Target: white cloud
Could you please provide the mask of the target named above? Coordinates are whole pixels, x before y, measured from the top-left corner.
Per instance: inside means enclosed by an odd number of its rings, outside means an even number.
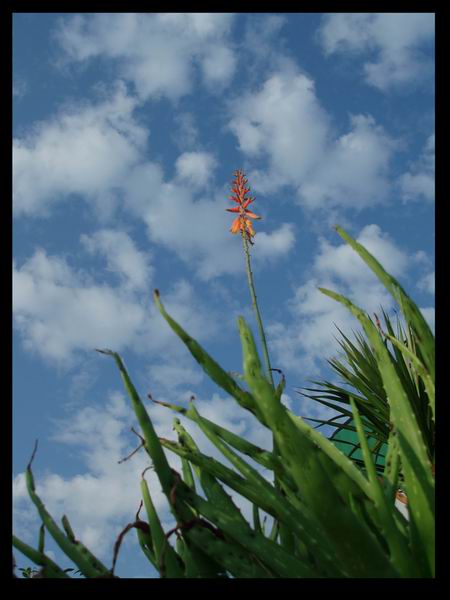
[[[272,171],[289,183],[297,183],[317,160],[324,147],[326,140],[328,123],[327,116],[317,101],[312,80],[301,74],[278,72],[267,79],[260,90],[254,94],[248,93],[234,100],[230,107],[231,111],[230,129],[238,139],[240,150],[250,157],[269,156]]]
[[[228,47],[224,45],[213,46],[204,57],[201,63],[202,70],[205,80],[211,91],[221,92],[224,87],[229,84],[234,74],[236,66],[236,59],[232,50]]]
[[[99,254],[106,258],[108,270],[118,274],[123,282],[126,290],[148,290],[152,269],[147,255],[137,249],[133,241],[125,232],[117,230],[104,229],[97,231],[91,235],[82,234],[81,241],[84,247],[92,254]]]
[[[283,369],[290,369],[298,372],[300,368],[311,377],[318,373],[325,365],[325,360],[335,354],[338,348],[335,337],[339,335],[335,325],[348,335],[353,330],[360,329],[359,324],[349,311],[339,303],[321,293],[317,287],[323,287],[344,295],[370,314],[380,312],[380,305],[389,310],[393,305],[393,300],[371,271],[352,249],[347,244],[333,245],[323,239],[312,266],[310,278],[294,290],[294,294],[287,304],[289,318],[282,322],[271,323],[267,329],[270,347],[274,353],[275,358],[272,362]],[[406,274],[408,266],[408,256],[375,225],[369,225],[362,230],[357,238],[383,265],[391,274],[397,277]]]
[[[28,90],[28,85],[26,81],[22,78],[18,77],[14,77],[13,86],[13,97],[19,99],[19,100],[25,96],[27,94]]]
[[[144,327],[146,316],[145,307],[115,288],[85,282],[73,272],[63,260],[58,258],[48,257],[44,251],[39,250],[19,268],[13,270],[13,298],[15,323],[23,337],[26,348],[37,352],[50,361],[66,361],[75,350],[92,350],[99,347],[109,347],[119,350],[132,344],[137,332]]]
[[[47,215],[52,204],[68,198],[72,194],[79,194],[94,202],[101,215],[110,213],[115,188],[124,180],[129,169],[137,160],[147,140],[147,131],[131,117],[137,102],[127,95],[124,84],[118,84],[112,96],[94,105],[67,106],[55,116],[34,126],[32,131],[23,137],[14,139],[13,152],[13,173],[14,209],[15,215]]]
[[[202,198],[194,200],[191,190],[185,186],[180,184],[170,182],[163,185],[151,195],[151,201],[143,217],[148,227],[148,234],[151,241],[164,245],[196,269],[200,277],[208,279],[227,272],[232,273],[240,270],[241,260],[239,244],[233,244],[234,240],[228,231],[229,223],[223,199],[217,201]]]
[[[142,218],[146,213],[154,200],[158,195],[163,182],[163,173],[161,167],[153,163],[147,162],[136,165],[131,169],[122,183],[123,189],[124,205],[128,211],[138,218]]]
[[[194,147],[198,141],[199,133],[195,122],[195,118],[193,114],[188,112],[177,112],[174,116],[174,121],[177,128],[172,135],[173,139],[179,148],[183,150]]]
[[[81,400],[86,397],[88,392],[94,385],[98,379],[99,375],[99,366],[97,360],[97,356],[86,356],[85,360],[80,362],[77,366],[77,369],[70,379],[68,385],[68,392],[66,401],[68,406],[77,406]]]
[[[420,250],[421,251],[417,251],[414,255],[414,260],[417,264],[427,267],[425,266],[429,266],[432,264],[432,260],[430,256],[425,252]]]
[[[51,363],[72,364],[78,352],[91,352],[96,348],[110,348],[116,351],[127,349],[134,352],[159,353],[169,349],[175,353],[183,352],[181,346],[152,303],[150,289],[143,289],[143,293],[138,294],[135,286],[130,289],[128,278],[123,286],[113,286],[96,282],[84,271],[75,272],[63,258],[49,256],[42,250],[37,250],[34,255],[19,267],[13,266],[13,304],[15,324],[21,335],[25,348],[36,353]],[[215,326],[210,314],[198,303],[191,286],[181,279],[163,295],[167,310],[195,336],[204,339],[213,333]]]
[[[229,31],[234,17],[232,13],[162,13],[154,15],[155,22],[167,25],[173,27],[174,32],[183,33],[196,36],[200,39],[212,39],[216,36],[226,35]]]
[[[163,362],[153,361],[148,370],[151,390],[157,394],[162,394],[172,393],[182,387],[186,387],[199,385],[203,379],[203,374],[198,365],[193,360],[191,356],[187,356],[185,361],[165,359]]]
[[[256,190],[272,193],[285,184],[297,188],[298,202],[310,209],[340,207],[360,208],[385,201],[388,190],[389,161],[396,144],[369,115],[350,115],[350,130],[339,137],[334,133],[328,116],[321,106],[316,96],[313,81],[303,74],[297,73],[291,65],[272,75],[257,92],[245,94],[230,104],[231,118],[228,126],[238,139],[240,150],[251,160],[262,158],[268,160],[268,169],[262,173],[259,169],[249,173],[249,177]]]
[[[423,172],[412,174],[407,172],[402,176],[400,181],[401,185],[401,190],[403,198],[408,200],[411,199],[417,199],[422,197],[429,201],[433,201],[435,196],[435,183],[434,176]]]
[[[275,63],[283,56],[275,49],[276,41],[280,39],[283,26],[288,22],[288,16],[279,14],[255,13],[252,18],[247,20],[245,24],[245,30],[242,47],[242,51],[250,51],[258,66],[269,58]]]
[[[372,117],[363,115],[351,116],[351,131],[341,136],[325,150],[324,155],[304,179],[304,183],[300,184],[298,192],[301,203],[310,208],[337,206],[359,208],[383,201],[386,197],[389,189],[388,170],[389,162],[395,145],[392,139],[377,125]]]
[[[435,308],[433,307],[425,307],[427,308],[422,308],[420,309],[425,319],[433,332],[435,331]]]
[[[436,272],[432,271],[420,279],[417,284],[418,288],[425,291],[430,294],[433,295],[435,294],[435,273]]]
[[[349,284],[353,284],[357,278],[362,282],[376,281],[373,273],[349,245],[345,244],[335,247],[325,240],[320,243],[320,250],[314,262],[315,271],[326,276],[336,276],[343,281]],[[379,226],[372,224],[363,228],[358,237],[358,242],[362,244],[370,253],[374,255],[387,271],[395,277],[403,275],[406,271],[408,260],[408,256],[392,242],[387,235],[383,234]]]
[[[326,54],[349,52],[353,54],[376,53],[376,60],[364,63],[364,72],[367,83],[383,91],[420,81],[429,76],[433,70],[432,62],[423,51],[423,47],[434,40],[434,13],[336,13],[325,15],[318,33],[319,39]]]
[[[217,164],[216,160],[211,154],[204,152],[185,152],[178,157],[175,165],[178,179],[186,182],[191,186],[195,188],[200,188],[205,186],[212,178],[214,170]]]
[[[140,99],[157,98],[163,95],[175,100],[191,91],[196,73],[193,66],[199,66],[206,85],[227,85],[233,76],[235,65],[234,53],[228,43],[228,35],[233,19],[233,14],[209,13],[126,14],[120,13],[106,14],[78,15],[62,21],[56,36],[66,54],[66,60],[81,62],[100,57],[111,59],[118,63],[122,77],[134,84]]]
[[[254,255],[254,258],[257,263],[268,260],[273,260],[285,255],[292,250],[295,244],[295,236],[293,224],[283,223],[280,227],[270,233],[262,231],[257,234],[257,251]]]
[[[419,160],[411,165],[411,170],[403,174],[398,180],[402,197],[404,201],[424,199],[426,201],[433,202],[435,198],[435,136],[433,133],[427,140]]]

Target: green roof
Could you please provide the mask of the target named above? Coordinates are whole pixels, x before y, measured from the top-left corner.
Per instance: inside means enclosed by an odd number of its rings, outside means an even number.
[[[363,458],[359,443],[357,432],[347,429],[341,429],[334,432],[330,439],[331,439],[339,450],[353,460],[363,463]],[[383,443],[377,452],[376,465],[379,470],[384,469],[386,452],[387,452],[387,444]],[[378,441],[375,438],[370,436],[370,428],[366,428],[367,433],[369,434],[368,441],[369,446],[372,450]],[[342,424],[355,427],[352,417]]]

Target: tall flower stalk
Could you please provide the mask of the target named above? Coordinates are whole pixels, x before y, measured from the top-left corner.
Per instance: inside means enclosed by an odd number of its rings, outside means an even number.
[[[246,269],[248,282],[260,338],[262,346],[263,356],[268,379],[273,387],[274,385],[270,361],[264,329],[257,301],[251,265],[249,244],[253,245],[252,239],[255,235],[252,223],[249,219],[262,219],[247,208],[254,201],[254,197],[246,196],[249,192],[248,181],[245,177],[243,171],[237,169],[231,190],[234,194],[229,199],[237,203],[236,207],[225,209],[230,212],[238,213],[229,230],[233,233],[241,233],[242,240],[246,261]]]
[[[233,194],[229,199],[235,202],[237,206],[225,210],[239,214],[234,220],[230,229],[231,233],[236,233],[240,232],[242,240],[246,261],[246,268],[248,283],[259,334],[261,342],[266,374],[273,388],[274,386],[271,367],[266,338],[258,305],[251,266],[250,251],[249,245],[253,245],[252,239],[255,235],[252,223],[250,219],[258,220],[262,218],[260,217],[247,208],[253,202],[255,198],[248,195],[250,188],[242,170],[236,170],[231,190]],[[289,534],[284,526],[275,518],[273,525],[271,536],[275,539],[279,532],[284,540]],[[273,439],[273,452],[278,455],[278,449],[274,436]],[[279,489],[279,484],[275,474],[274,481],[275,486]]]

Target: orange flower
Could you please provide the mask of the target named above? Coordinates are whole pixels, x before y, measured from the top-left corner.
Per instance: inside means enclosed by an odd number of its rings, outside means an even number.
[[[237,213],[238,215],[233,222],[230,230],[232,233],[236,233],[240,231],[247,235],[247,239],[251,242],[251,238],[255,235],[250,219],[262,219],[247,208],[256,198],[246,197],[251,188],[245,186],[248,184],[248,180],[244,176],[244,172],[238,169],[235,173],[235,178],[231,190],[234,195],[229,198],[238,204],[235,207],[226,209],[227,211]]]

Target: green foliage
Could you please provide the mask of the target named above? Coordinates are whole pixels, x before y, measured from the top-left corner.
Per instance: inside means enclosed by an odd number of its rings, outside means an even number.
[[[115,360],[142,432],[144,444],[176,524],[170,532],[164,532],[143,473],[141,490],[147,521],[137,518],[119,535],[112,569],[108,569],[77,540],[66,517],[60,530],[36,493],[30,463],[26,472],[28,490],[46,529],[85,577],[113,577],[115,561],[122,537],[130,528],[135,528],[143,553],[164,578],[371,578],[434,577],[434,421],[434,339],[419,310],[399,285],[364,248],[339,228],[338,232],[360,255],[398,302],[406,325],[395,334],[385,314],[387,332],[382,332],[359,307],[333,291],[321,291],[346,306],[359,321],[364,331],[355,344],[343,335],[342,347],[347,363],[334,359],[331,364],[351,387],[351,391],[325,382],[308,397],[338,410],[347,423],[323,422],[354,432],[360,456],[354,461],[302,418],[293,414],[280,401],[284,380],[276,390],[262,367],[251,330],[242,316],[238,320],[243,359],[242,385],[238,384],[166,311],[157,292],[154,300],[162,316],[211,379],[273,434],[274,451],[264,450],[199,415],[192,401],[187,408],[160,403],[195,423],[232,467],[201,452],[178,418],[173,419],[177,440],[160,439],[118,353],[101,350]],[[43,532],[36,551],[15,537],[12,544],[36,564],[41,565],[44,578],[70,576],[45,556]],[[226,490],[227,487],[253,504],[253,524],[248,523]],[[395,506],[395,493],[400,479],[408,497],[409,521],[403,518]],[[167,450],[181,457],[181,474],[170,468],[166,455]],[[259,518],[261,511],[273,518],[274,525],[270,533]],[[378,455],[381,443],[386,449],[381,482]]]
[[[318,424],[317,428],[328,426],[334,428],[333,438],[339,442],[338,446],[360,466],[364,464],[362,459],[350,404],[354,401],[362,417],[376,461],[377,471],[383,472],[387,447],[391,426],[388,397],[378,365],[376,353],[362,333],[355,333],[353,342],[340,331],[340,337],[338,341],[342,351],[340,357],[327,360],[332,369],[342,381],[342,385],[325,380],[313,381],[315,388],[304,388],[308,393],[298,391],[304,396],[322,405],[334,410],[337,414],[329,419],[307,419]],[[420,350],[415,333],[411,327],[402,325],[401,319],[397,316],[396,333],[392,322],[388,315],[382,311],[386,331],[381,328],[381,324],[376,314],[375,320],[394,369],[408,397],[409,403],[420,426],[429,457],[434,463],[435,443],[434,394],[434,383],[421,362],[419,356]]]

